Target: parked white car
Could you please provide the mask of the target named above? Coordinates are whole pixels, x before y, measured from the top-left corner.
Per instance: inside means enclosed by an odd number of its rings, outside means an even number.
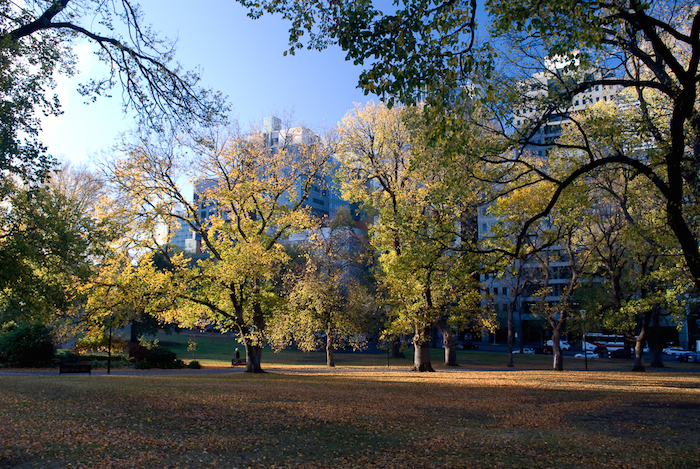
[[[562,339],[560,339],[559,344],[561,349],[566,351],[570,350],[571,346],[570,345],[566,340]],[[548,340],[546,344],[547,346],[552,347],[552,340]]]
[[[595,353],[592,351],[586,351],[586,357],[589,358],[599,358],[599,355]],[[582,353],[578,353],[573,356],[576,358],[584,358],[584,354]]]
[[[534,348],[526,347],[524,348],[523,349],[523,354],[535,354]],[[514,354],[519,353],[520,353],[520,349],[514,349],[513,352]]]
[[[676,346],[671,346],[664,349],[663,348],[663,353],[664,353],[671,356],[683,354],[693,352],[691,351],[685,350],[680,347]]]

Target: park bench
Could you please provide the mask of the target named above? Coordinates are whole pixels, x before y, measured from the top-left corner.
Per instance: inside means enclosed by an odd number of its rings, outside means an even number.
[[[238,365],[245,365],[246,361],[246,359],[244,358],[233,358],[231,361],[232,368]]]
[[[70,373],[86,373],[91,374],[91,365],[87,364],[61,364],[59,370],[59,374]]]

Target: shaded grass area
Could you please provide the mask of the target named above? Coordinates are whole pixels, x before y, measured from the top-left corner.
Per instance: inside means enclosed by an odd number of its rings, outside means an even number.
[[[161,344],[174,351],[180,359],[188,361],[193,359],[193,354],[187,350],[189,339],[198,342],[195,358],[205,366],[229,366],[234,355],[234,350],[238,347],[241,358],[245,357],[244,346],[238,342],[233,334],[207,333],[184,331],[179,334],[166,334],[161,332],[156,336]],[[275,352],[267,348],[263,354],[263,368],[281,365],[298,366],[324,366],[326,362],[325,351],[307,353],[296,350],[284,350]],[[462,350],[457,352],[459,366],[470,369],[505,369],[507,355],[504,353]],[[352,352],[348,350],[335,352],[335,362],[338,367],[387,367],[387,357],[384,352],[375,350],[375,353],[361,352]],[[515,354],[514,361],[516,368],[552,370],[552,357],[541,355]],[[633,365],[632,360],[612,359],[588,359],[588,369],[594,371],[630,371]],[[404,351],[405,358],[389,358],[389,366],[410,369],[413,363],[413,348]],[[431,349],[431,358],[433,366],[438,369],[444,368],[444,349]],[[565,370],[584,370],[584,360],[566,356],[564,360]],[[674,362],[666,362],[665,367],[675,370],[700,370],[700,365]]]
[[[297,468],[346,467],[427,468],[431,467],[594,468],[696,468],[700,457],[700,373],[662,372],[639,374],[613,372],[588,372],[443,370],[435,373],[340,371],[336,373],[309,366],[289,373],[196,375],[80,376],[0,376],[0,468],[92,467],[117,468],[146,467],[292,467]]]
[[[189,340],[197,341],[197,349],[194,354],[195,358],[203,364],[216,365],[228,365],[234,356],[234,350],[238,347],[241,358],[245,358],[245,348],[232,334],[204,333],[186,331],[179,334],[158,334],[159,343],[175,352],[179,358],[186,360],[193,360],[193,354],[187,350]],[[276,352],[268,348],[264,353],[263,357],[264,365],[325,365],[326,361],[325,351],[305,353],[293,349]],[[355,353],[348,351],[335,351],[336,365],[343,366],[377,366],[386,365],[386,355],[382,353]],[[411,366],[412,358],[409,351],[405,359],[390,359],[391,365],[400,365]],[[441,353],[436,350],[437,354]]]

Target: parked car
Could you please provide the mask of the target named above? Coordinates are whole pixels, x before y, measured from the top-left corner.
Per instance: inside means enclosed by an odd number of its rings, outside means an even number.
[[[619,349],[617,349],[610,352],[609,358],[630,359],[632,358],[631,352],[629,349],[627,350],[623,348]]]
[[[592,351],[585,351],[587,358],[598,358],[598,354],[597,354]],[[584,354],[582,353],[578,353],[573,356],[576,358],[584,358]]]
[[[598,358],[610,358],[610,354],[607,348],[606,347],[598,346],[600,347],[596,347],[593,351],[594,354],[598,356]]]
[[[570,345],[566,340],[562,339],[560,339],[559,344],[561,349],[566,351],[570,350],[571,346]],[[552,341],[553,340],[548,340],[546,344],[549,348],[553,346]]]
[[[673,355],[677,355],[687,353],[692,351],[682,349],[681,347],[675,346],[671,346],[664,349],[663,348],[663,353],[664,353],[671,356]]]
[[[525,347],[524,346],[522,354],[535,354],[535,350],[533,348],[529,347]],[[517,349],[513,350],[513,353],[521,353],[520,350],[521,349]]]

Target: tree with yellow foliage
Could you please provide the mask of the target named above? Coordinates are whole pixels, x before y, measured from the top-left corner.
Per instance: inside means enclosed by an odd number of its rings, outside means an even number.
[[[290,134],[274,143],[263,131],[243,132],[238,126],[211,132],[187,139],[171,137],[156,138],[144,136],[123,142],[121,154],[106,166],[119,199],[131,202],[123,208],[128,212],[134,239],[143,253],[137,269],[142,280],[140,288],[160,294],[152,296],[147,309],[165,319],[175,321],[184,326],[193,326],[206,322],[215,323],[220,329],[238,331],[245,345],[247,357],[246,372],[262,372],[261,359],[265,342],[266,316],[281,302],[273,286],[280,269],[289,259],[282,243],[290,233],[313,227],[315,223],[304,203],[312,186],[322,174],[333,151],[332,139],[304,138]],[[177,251],[171,246],[172,235],[183,224],[201,240],[201,254],[193,257]],[[156,269],[153,262],[153,252],[159,252],[167,259],[168,269]],[[186,179],[195,185],[194,201],[187,194]]]
[[[433,164],[430,152],[440,152],[439,148],[428,146],[405,122],[411,118],[409,110],[399,107],[390,108],[372,103],[364,107],[358,106],[344,118],[339,128],[339,158],[342,164],[340,180],[344,197],[360,205],[365,212],[375,217],[368,236],[378,254],[378,279],[387,296],[385,300],[391,318],[387,333],[413,333],[414,369],[418,371],[432,371],[429,349],[432,326],[438,327],[443,335],[447,364],[456,365],[454,353],[456,346],[452,325],[463,325],[467,320],[480,320],[478,285],[476,274],[478,267],[475,257],[468,254],[475,233],[467,228],[468,213],[475,213],[475,198],[467,180],[459,180],[464,175]]]

